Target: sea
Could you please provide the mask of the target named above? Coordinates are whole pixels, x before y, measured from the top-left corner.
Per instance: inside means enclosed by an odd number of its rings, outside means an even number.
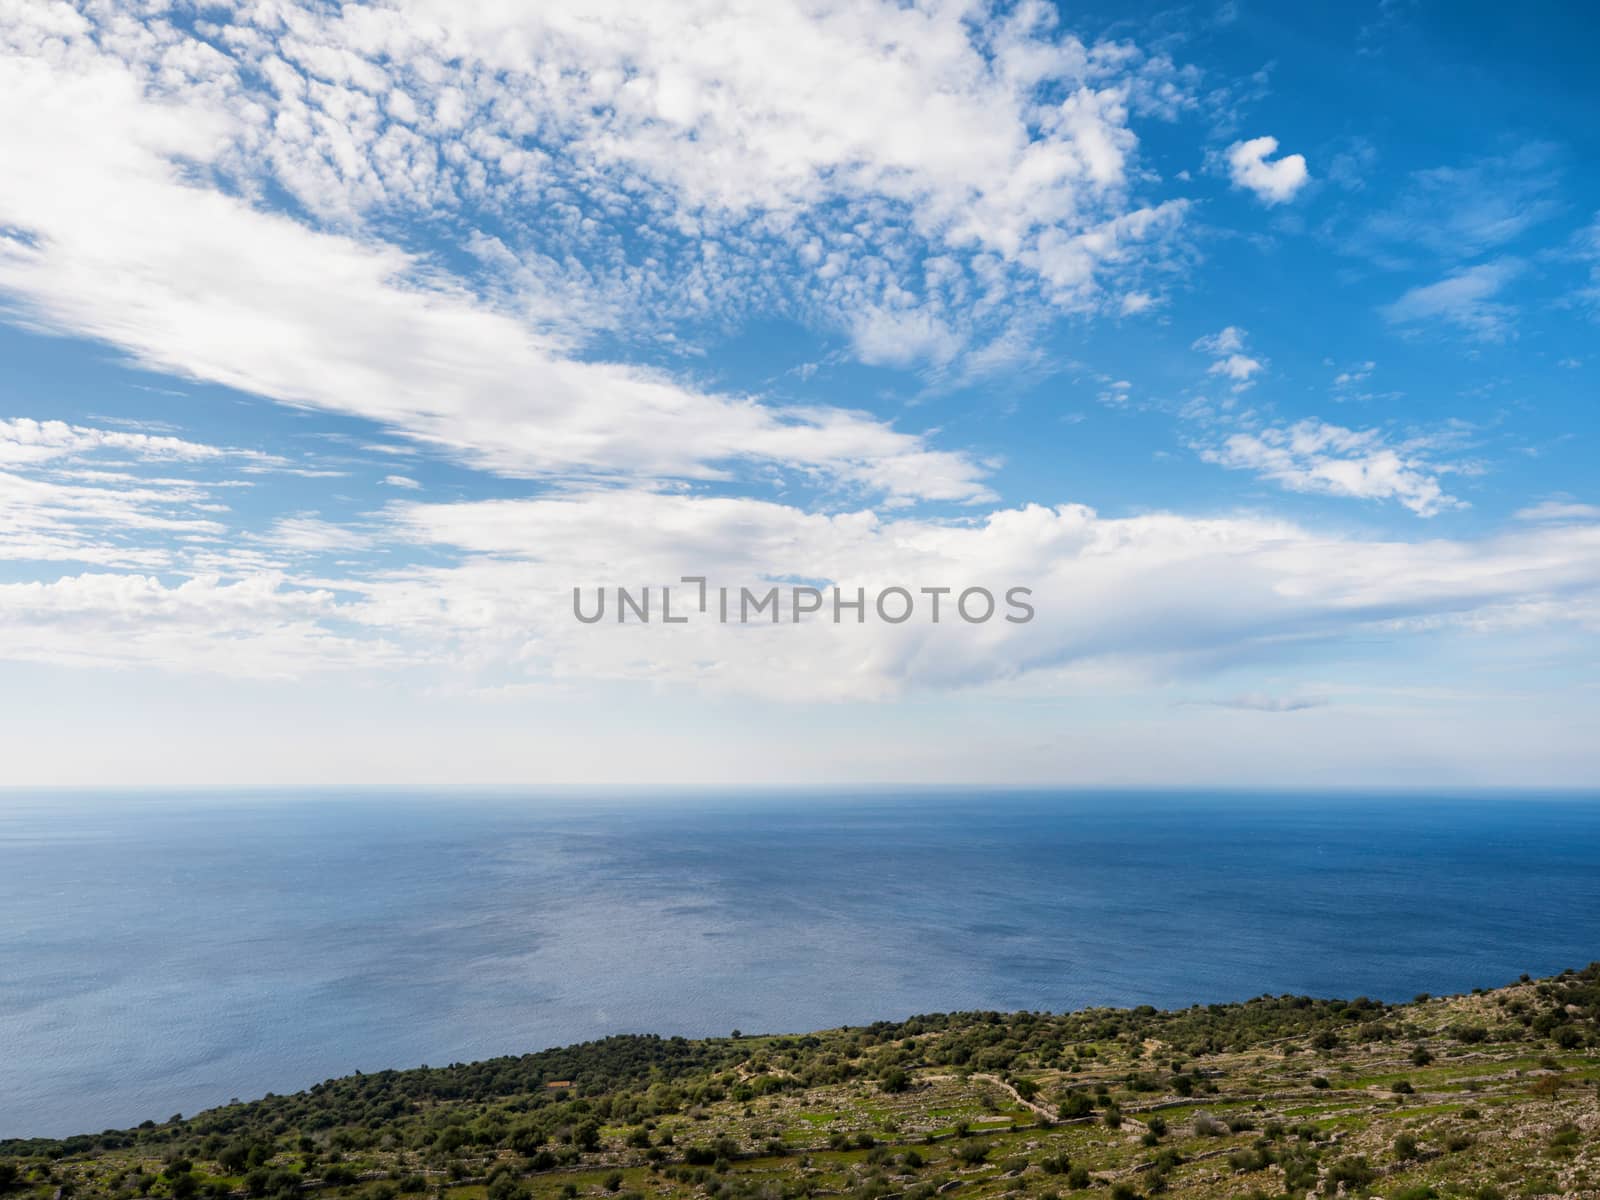
[[[1184,1006],[1284,993],[1397,1000],[1490,986],[1600,960],[1600,796],[1517,794],[999,792],[953,789],[878,791],[435,793],[365,792],[0,793],[0,1137],[57,1136],[160,1120],[353,1072],[476,1060],[629,1032],[693,1035],[811,1030],[951,1010],[1061,1010],[1100,1005]]]

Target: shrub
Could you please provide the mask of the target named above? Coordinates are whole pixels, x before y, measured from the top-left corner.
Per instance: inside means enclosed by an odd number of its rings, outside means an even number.
[[[1252,1148],[1235,1151],[1229,1155],[1228,1160],[1230,1167],[1237,1172],[1252,1172],[1261,1170],[1271,1164],[1271,1158],[1261,1150]]]
[[[1068,1155],[1064,1153],[1058,1152],[1044,1157],[1040,1162],[1041,1168],[1048,1174],[1056,1175],[1067,1174],[1071,1169],[1072,1164]]]
[[[489,1177],[486,1190],[487,1200],[528,1200],[529,1190],[509,1167],[503,1165],[495,1168]]]
[[[983,1142],[973,1139],[960,1143],[955,1149],[955,1156],[969,1166],[976,1165],[985,1161],[989,1152],[989,1147]]]
[[[1340,1184],[1347,1184],[1351,1189],[1369,1186],[1378,1176],[1364,1156],[1351,1156],[1339,1160],[1329,1166],[1327,1174],[1327,1183],[1335,1188]]]
[[[1087,1094],[1080,1091],[1074,1091],[1068,1093],[1063,1097],[1059,1107],[1059,1113],[1062,1118],[1082,1118],[1090,1115],[1094,1109],[1093,1102]]]

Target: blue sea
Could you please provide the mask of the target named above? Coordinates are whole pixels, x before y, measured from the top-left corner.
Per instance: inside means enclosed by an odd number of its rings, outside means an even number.
[[[1285,992],[1398,999],[1496,984],[1600,959],[1600,798],[1518,795],[1448,796],[947,792],[488,795],[366,793],[0,794],[0,1137],[92,1131],[304,1086],[344,1073],[516,1053],[630,1030],[692,1035],[803,1030],[955,1009],[1064,1009],[1090,1005],[1184,1005]]]

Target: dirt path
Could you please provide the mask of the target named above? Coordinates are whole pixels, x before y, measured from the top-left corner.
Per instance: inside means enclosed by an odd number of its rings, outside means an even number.
[[[1044,1104],[1023,1098],[1015,1087],[996,1075],[974,1073],[970,1078],[986,1081],[997,1086],[1022,1106],[1053,1123],[1059,1121],[1059,1114]]]

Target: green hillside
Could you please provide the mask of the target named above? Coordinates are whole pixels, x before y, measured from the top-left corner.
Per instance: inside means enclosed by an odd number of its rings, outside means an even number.
[[[1393,1004],[1284,996],[1173,1011],[1093,1009],[1065,1014],[945,1013],[796,1036],[739,1036],[699,1041],[630,1036],[482,1063],[348,1076],[306,1090],[100,1135],[0,1142],[0,1190],[34,1200],[312,1196],[384,1200],[410,1195],[448,1200],[804,1200],[928,1200],[960,1191],[962,1200],[1347,1195],[1395,1197],[1600,1196],[1600,963],[1580,971],[1482,993]]]

